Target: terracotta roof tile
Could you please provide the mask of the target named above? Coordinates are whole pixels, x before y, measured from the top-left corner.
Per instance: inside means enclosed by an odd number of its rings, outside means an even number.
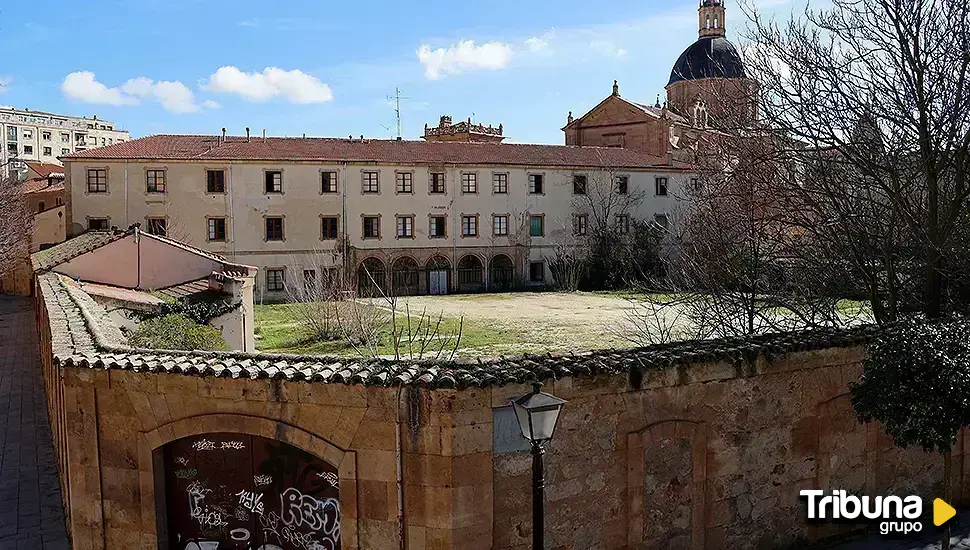
[[[75,153],[62,158],[66,160],[96,159],[211,160],[248,160],[343,161],[378,162],[393,164],[412,164],[509,165],[555,167],[605,167],[628,168],[673,168],[661,159],[628,149],[529,144],[404,141],[372,139],[314,138],[259,138],[230,137],[221,145],[219,136],[185,135],[155,135],[106,147]]]
[[[56,164],[32,161],[26,161],[27,166],[41,178],[49,178],[52,174],[56,177],[64,177],[64,167]]]
[[[89,231],[47,249],[36,252],[31,255],[31,261],[35,272],[47,271],[58,265],[127,236],[131,231],[106,230],[108,231]]]
[[[713,340],[679,342],[634,349],[608,350],[561,356],[549,355],[528,355],[490,360],[458,361],[401,361],[276,354],[250,354],[238,352],[188,352],[136,349],[125,346],[119,331],[110,321],[103,308],[78,289],[65,286],[56,274],[40,275],[41,290],[51,324],[55,363],[63,367],[129,370],[143,372],[235,378],[274,379],[320,383],[390,386],[411,385],[445,389],[495,386],[571,376],[584,377],[655,370],[693,363],[727,361],[741,365],[755,361],[762,355],[769,361],[787,353],[835,347],[853,347],[866,343],[882,329],[871,325],[844,330],[832,329]]]

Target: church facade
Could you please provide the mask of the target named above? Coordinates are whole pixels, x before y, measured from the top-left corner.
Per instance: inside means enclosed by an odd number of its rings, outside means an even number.
[[[677,59],[672,69],[666,89],[667,98],[661,106],[659,98],[653,106],[621,97],[618,82],[614,81],[612,93],[583,116],[576,118],[569,114],[564,131],[566,145],[620,147],[637,150],[666,163],[689,161],[693,145],[701,133],[720,127],[749,123],[758,117],[753,97],[757,84],[746,75],[741,57],[737,49],[725,36],[726,9],[722,0],[701,0],[699,8],[699,37]]]

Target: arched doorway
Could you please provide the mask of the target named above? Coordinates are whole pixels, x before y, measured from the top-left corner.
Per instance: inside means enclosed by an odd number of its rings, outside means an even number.
[[[495,291],[505,291],[512,289],[514,278],[514,266],[512,260],[506,255],[500,254],[493,257],[489,264],[489,289]]]
[[[461,258],[458,264],[458,290],[464,292],[474,292],[484,290],[484,267],[480,258],[475,255],[470,254]]]
[[[371,257],[362,261],[358,268],[357,281],[357,292],[359,296],[379,296],[386,288],[386,269],[384,264],[380,259]]]
[[[168,529],[164,535],[168,548],[182,550],[264,549],[317,548],[336,550],[340,548],[339,480],[336,466],[284,442],[246,434],[213,433],[187,437],[169,443],[162,448],[165,487],[163,506]]]
[[[405,256],[397,259],[392,265],[392,288],[394,296],[404,296],[419,294],[419,266],[415,260],[409,256]]]
[[[445,258],[441,256],[434,256],[426,262],[427,284],[428,293],[433,295],[446,294],[450,288],[450,275],[451,267],[449,261]]]

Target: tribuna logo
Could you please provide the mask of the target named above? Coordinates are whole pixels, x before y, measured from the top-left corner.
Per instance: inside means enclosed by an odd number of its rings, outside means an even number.
[[[880,534],[920,532],[923,524],[918,520],[923,512],[922,498],[918,496],[901,497],[897,496],[853,496],[842,490],[833,490],[829,496],[822,490],[801,490],[800,495],[807,498],[809,520],[843,520],[863,522],[880,522]]]

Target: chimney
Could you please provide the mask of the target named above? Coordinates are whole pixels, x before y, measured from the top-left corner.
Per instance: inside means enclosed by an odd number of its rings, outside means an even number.
[[[226,129],[224,126],[222,129],[222,135],[220,144],[221,143],[225,143],[226,141]]]
[[[396,139],[397,142],[402,142],[402,138],[401,136],[397,136]]]
[[[262,139],[265,144],[266,141],[266,131],[265,127],[262,131]]]
[[[306,133],[303,133],[303,139],[306,139]]]
[[[360,141],[363,142],[364,140],[364,136],[362,133],[360,136]]]
[[[250,129],[251,128],[247,127],[244,129],[246,130],[246,134],[247,142],[249,142],[251,141],[250,136]]]

